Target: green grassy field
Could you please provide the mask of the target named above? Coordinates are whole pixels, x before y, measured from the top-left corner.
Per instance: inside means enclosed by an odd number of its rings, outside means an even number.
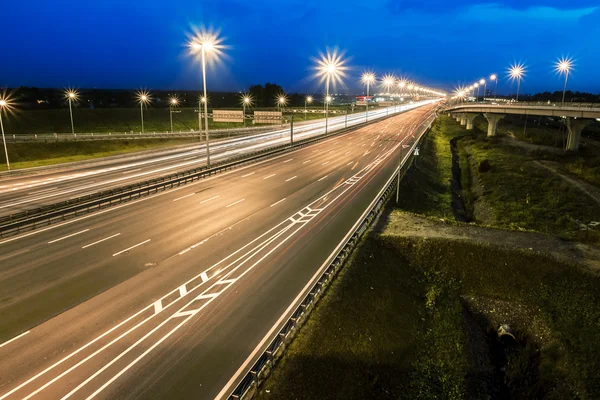
[[[198,138],[184,138],[180,139],[151,139],[129,140],[89,141],[52,142],[28,143],[8,143],[8,150],[12,169],[28,168],[77,161],[154,149],[165,148],[185,144],[198,143]],[[7,169],[4,151],[0,155],[0,172]]]

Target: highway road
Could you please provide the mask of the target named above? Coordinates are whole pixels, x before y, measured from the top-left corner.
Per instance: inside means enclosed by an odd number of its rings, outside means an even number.
[[[260,343],[310,281],[395,170],[416,139],[434,117],[435,105],[428,105],[294,151],[200,181],[88,215],[0,241],[0,399],[185,398],[209,399],[228,395],[239,369],[255,352]]]
[[[127,157],[97,166],[82,165],[66,171],[53,171],[17,177],[3,177],[0,181],[0,216],[3,216],[49,204],[72,199],[112,188],[118,187],[177,172],[206,165],[206,149],[204,143],[192,147],[166,153],[150,155],[138,158]],[[211,146],[211,162],[215,162],[290,142],[290,127],[282,129],[276,128],[272,131],[239,138],[234,138],[217,142]],[[294,136],[297,141],[325,133],[325,120],[299,124],[294,127]],[[330,132],[361,123],[365,121],[365,113],[348,114],[348,120],[345,116],[329,118],[328,132]],[[393,112],[417,106],[417,103],[412,105],[399,106],[369,111],[369,121],[384,117]]]

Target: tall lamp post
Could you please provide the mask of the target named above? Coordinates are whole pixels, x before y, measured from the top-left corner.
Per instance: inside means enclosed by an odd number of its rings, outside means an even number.
[[[330,97],[329,89],[331,81],[333,80],[333,84],[340,83],[345,76],[345,71],[349,68],[345,66],[346,60],[343,59],[344,53],[340,52],[336,49],[332,51],[328,49],[326,54],[321,53],[319,59],[313,59],[316,63],[315,69],[317,77],[320,78],[321,83],[325,82],[325,102],[324,100],[326,123],[326,131],[327,129],[328,119],[329,101],[326,100]]]
[[[8,100],[4,98],[0,98],[0,125],[5,154],[7,166],[7,168],[10,172],[10,166],[6,143],[5,138],[5,134],[3,125],[2,114],[9,106]]]
[[[304,119],[305,121],[307,117],[307,102],[308,104],[312,103],[313,99],[312,96],[308,96],[305,98],[305,102]]]
[[[72,131],[73,136],[74,134],[74,126],[72,108],[72,102],[77,100],[78,96],[78,93],[74,90],[70,90],[70,89],[65,92],[65,94],[69,103],[70,119]]]
[[[556,71],[560,73],[565,75],[565,79],[562,98],[562,103],[560,104],[564,105],[566,90],[569,74],[572,67],[573,61],[569,58],[562,58],[556,62]]]
[[[477,93],[476,102],[478,102],[480,91],[479,86],[480,86],[478,82],[477,82],[472,86],[477,89]]]
[[[245,94],[241,96],[241,101],[243,108],[243,120],[244,128],[246,125],[246,117],[245,119],[246,111],[246,107],[248,107],[252,105],[252,98],[249,94]]]
[[[189,45],[191,52],[200,56],[201,60],[204,98],[207,98],[206,67],[206,61],[207,53],[211,53],[216,59],[221,54],[221,50],[224,46],[220,44],[222,40],[218,36],[218,32],[203,31],[197,34],[191,41]],[[207,167],[210,168],[211,164],[210,159],[210,147],[208,123],[208,115],[207,100],[204,103],[205,124],[206,146]]]
[[[170,121],[171,133],[174,133],[173,126],[173,120],[172,116],[173,112],[173,107],[178,105],[178,99],[176,98],[171,98],[169,102],[169,107]]]
[[[283,126],[283,108],[287,103],[287,97],[284,95],[286,94],[281,94],[277,96],[277,104],[278,108],[281,113],[281,123]]]
[[[484,90],[483,94],[482,101],[485,101],[485,97],[487,88],[487,84],[486,80],[482,78],[479,82],[480,87],[482,85],[484,86]]]
[[[518,102],[520,87],[521,79],[525,72],[525,67],[521,64],[515,64],[510,67],[509,72],[511,79],[516,79],[518,83],[517,89],[516,100]]]
[[[150,100],[150,95],[146,92],[138,92],[138,102],[140,103],[141,123],[141,132],[143,135],[144,131],[144,118],[143,111],[144,105],[148,104]]]
[[[374,82],[375,80],[375,74],[373,73],[367,72],[362,74],[361,80],[365,85],[366,83],[366,96],[365,100],[366,108],[366,119],[364,120],[368,121],[368,110],[369,94],[370,84]]]
[[[489,76],[490,81],[494,81],[495,82],[494,97],[494,101],[496,98],[497,94],[498,78],[496,74],[493,74]]]

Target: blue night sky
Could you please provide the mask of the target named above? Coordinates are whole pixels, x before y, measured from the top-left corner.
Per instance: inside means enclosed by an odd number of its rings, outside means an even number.
[[[186,34],[201,25],[217,27],[225,38],[227,58],[208,72],[209,90],[244,90],[252,83],[274,82],[283,86],[286,91],[318,91],[318,82],[310,79],[312,58],[327,47],[345,49],[353,68],[346,82],[347,90],[358,90],[357,76],[367,68],[379,74],[394,73],[433,87],[449,90],[495,72],[500,75],[499,93],[515,92],[515,86],[506,80],[506,70],[512,62],[523,62],[528,70],[522,84],[522,93],[562,90],[562,79],[553,71],[553,63],[561,56],[572,56],[577,63],[569,79],[569,89],[600,93],[600,6],[597,0],[509,0],[505,1],[427,0],[180,0],[176,1],[78,0],[21,0],[3,2],[1,20],[3,35],[0,66],[0,86],[18,86],[100,88],[200,89],[201,79],[199,65],[185,53]]]

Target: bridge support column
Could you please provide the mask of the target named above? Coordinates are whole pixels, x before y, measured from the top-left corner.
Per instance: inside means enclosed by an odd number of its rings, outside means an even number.
[[[463,113],[464,114],[460,114],[460,124],[461,126],[465,126],[467,123],[467,114]]]
[[[473,128],[473,122],[475,118],[478,114],[471,113],[467,113],[466,115],[465,113],[466,123],[466,130],[472,130]]]
[[[453,114],[452,117],[457,121],[455,122],[460,122],[460,114]]]
[[[566,120],[566,124],[568,132],[566,147],[566,151],[578,151],[581,137],[581,133],[583,129],[591,120],[573,118],[569,116]]]
[[[488,137],[492,137],[496,136],[497,130],[497,125],[500,120],[506,116],[503,114],[484,113],[484,115],[488,122],[488,131],[487,135]]]

